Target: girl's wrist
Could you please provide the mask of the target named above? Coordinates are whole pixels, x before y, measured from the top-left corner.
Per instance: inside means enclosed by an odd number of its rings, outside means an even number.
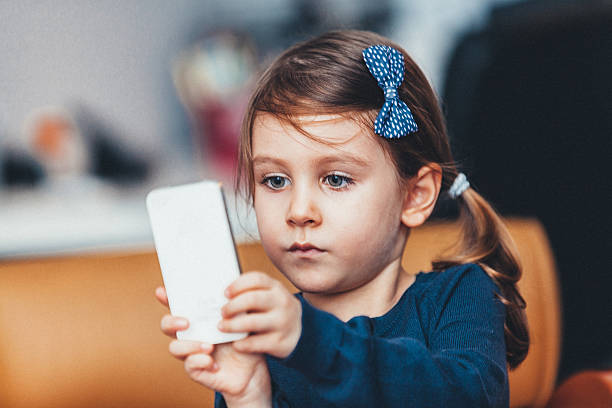
[[[272,395],[271,382],[266,362],[263,359],[263,364],[260,363],[255,370],[251,379],[241,394],[234,394],[222,393],[225,401],[228,408],[239,408],[243,407],[264,408],[272,408]]]
[[[272,408],[272,402],[271,393],[260,392],[260,393],[255,392],[250,395],[238,395],[240,396],[223,394],[224,399],[227,407],[230,408],[240,408],[244,407],[255,408]]]
[[[243,399],[241,398],[235,399],[235,397],[228,397],[224,395],[225,403],[228,408],[239,408],[243,407],[256,408],[272,408],[272,402],[270,397],[266,398],[257,398],[253,399],[251,398]]]

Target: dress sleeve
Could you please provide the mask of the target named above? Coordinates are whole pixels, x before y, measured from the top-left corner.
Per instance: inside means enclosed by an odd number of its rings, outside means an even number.
[[[282,363],[303,373],[324,400],[333,406],[431,407],[436,406],[471,407],[508,407],[508,387],[503,324],[505,317],[504,305],[495,297],[496,286],[479,266],[469,263],[463,270],[423,300],[426,304],[423,325],[428,344],[410,337],[382,338],[338,319],[334,316],[315,308],[302,298],[302,334],[296,348]]]

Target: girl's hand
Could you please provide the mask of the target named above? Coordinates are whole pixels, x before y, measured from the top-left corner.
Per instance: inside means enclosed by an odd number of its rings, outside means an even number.
[[[222,393],[228,407],[243,406],[252,406],[271,407],[271,386],[269,374],[265,358],[260,354],[250,354],[237,351],[229,343],[215,345],[201,342],[181,340],[176,340],[176,332],[188,328],[188,320],[167,314],[162,317],[161,324],[161,329],[164,334],[175,339],[170,343],[169,350],[174,357],[184,362],[185,369],[191,379],[207,387]],[[168,307],[167,295],[164,288],[158,287],[155,292],[156,297],[164,306]]]
[[[226,295],[229,299],[228,303],[222,307],[223,320],[219,324],[219,330],[226,332],[250,332],[249,336],[233,343],[235,349],[240,352],[257,353],[266,353],[281,358],[287,357],[295,348],[301,335],[301,319],[302,309],[301,304],[280,282],[261,272],[250,272],[242,275],[227,288]]]

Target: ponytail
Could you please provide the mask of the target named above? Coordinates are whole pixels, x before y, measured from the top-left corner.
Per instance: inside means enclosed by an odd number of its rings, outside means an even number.
[[[443,259],[433,260],[432,265],[434,270],[441,270],[457,264],[476,263],[490,276],[500,289],[501,293],[498,297],[506,308],[506,317],[504,327],[506,346],[506,356],[510,369],[516,368],[526,357],[530,342],[526,315],[525,310],[526,304],[518,289],[517,285],[522,273],[517,247],[500,217],[486,200],[472,188],[468,188],[462,195],[457,198],[460,208],[459,222],[463,233],[460,239],[453,248],[452,255]]]

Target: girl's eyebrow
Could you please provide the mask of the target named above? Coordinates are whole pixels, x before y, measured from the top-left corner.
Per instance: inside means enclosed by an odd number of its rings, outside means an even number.
[[[342,154],[325,156],[317,159],[316,163],[320,165],[334,163],[353,164],[361,167],[365,167],[369,166],[370,162],[360,157],[346,153],[340,153]]]
[[[324,156],[313,160],[314,164],[321,165],[335,163],[351,164],[363,167],[369,166],[370,162],[360,157],[345,153],[341,153],[341,154]],[[281,158],[270,156],[255,156],[253,159],[253,165],[270,163],[284,165],[288,165],[287,161]]]

